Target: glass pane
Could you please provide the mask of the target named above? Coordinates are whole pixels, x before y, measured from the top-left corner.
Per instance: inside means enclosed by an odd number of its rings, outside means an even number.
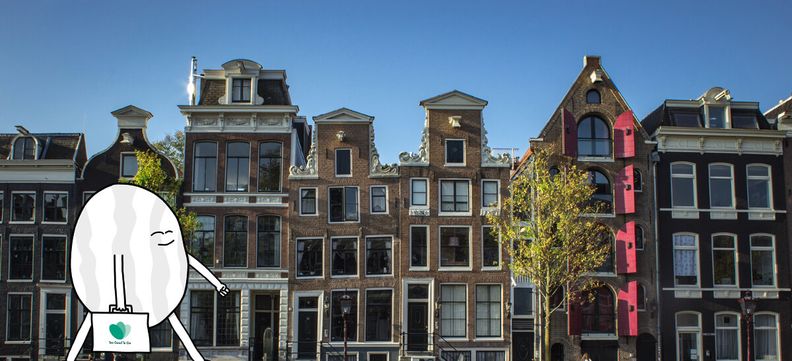
[[[137,159],[134,154],[123,154],[122,157],[122,177],[134,177],[137,172],[138,166]]]
[[[692,207],[695,205],[694,198],[694,183],[692,178],[676,178],[672,178],[672,206],[677,207]]]
[[[699,327],[698,320],[698,315],[691,313],[681,313],[677,315],[676,320],[677,327]]]
[[[769,168],[764,166],[748,166],[747,169],[747,175],[750,177],[768,177],[769,175]]]
[[[336,163],[336,175],[351,175],[351,151],[348,149],[337,149],[335,153],[336,155],[335,161]]]
[[[754,208],[770,208],[770,201],[769,197],[770,189],[769,180],[765,179],[749,179],[747,183],[748,183],[748,193],[749,207]]]
[[[675,175],[693,175],[693,166],[689,164],[672,164],[671,167],[671,173]]]
[[[757,236],[751,236],[750,241],[751,239],[751,246],[754,247],[773,247],[773,238],[769,236],[764,236],[761,235]]]
[[[752,285],[757,286],[770,286],[774,285],[774,266],[773,251],[763,251],[751,250],[751,257],[752,279]]]
[[[701,121],[700,123],[699,113],[689,112],[673,112],[672,115],[674,122],[675,126],[686,127],[701,127]]]
[[[730,179],[710,179],[710,191],[711,207],[732,207],[733,205],[732,183]]]
[[[411,266],[418,267],[427,267],[427,227],[411,227],[411,239],[410,252]]]
[[[464,163],[464,140],[446,140],[446,163]]]
[[[709,119],[708,124],[709,122],[708,128],[725,128],[725,107],[708,106],[709,115]]]
[[[469,266],[469,229],[462,227],[443,227],[441,230],[441,251],[440,249],[441,266],[449,266],[458,267]]]
[[[753,129],[757,129],[758,127],[757,119],[755,114],[736,114],[732,113],[732,127],[734,128]]]

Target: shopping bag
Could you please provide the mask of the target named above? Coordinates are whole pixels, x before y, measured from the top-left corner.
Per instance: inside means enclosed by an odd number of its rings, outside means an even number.
[[[91,313],[92,321],[93,339],[94,351],[119,352],[150,352],[150,344],[147,313],[111,312],[106,313],[102,312]]]

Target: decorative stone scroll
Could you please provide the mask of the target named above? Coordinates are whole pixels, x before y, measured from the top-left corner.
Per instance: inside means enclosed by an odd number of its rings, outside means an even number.
[[[382,164],[375,143],[375,135],[373,126],[369,125],[370,133],[370,176],[375,177],[395,177],[399,176],[398,164],[387,164],[389,163]]]
[[[493,156],[492,150],[488,145],[487,132],[485,128],[483,119],[482,118],[481,129],[481,167],[512,167],[512,160],[510,154],[506,153],[501,153]]]
[[[317,147],[317,132],[314,130],[312,134],[312,142],[307,156],[306,157],[306,164],[301,166],[294,165],[289,168],[290,178],[318,178],[316,159]]]
[[[429,166],[429,131],[428,126],[425,126],[422,132],[421,143],[418,149],[418,153],[404,152],[400,153],[399,156],[400,164],[403,166]]]

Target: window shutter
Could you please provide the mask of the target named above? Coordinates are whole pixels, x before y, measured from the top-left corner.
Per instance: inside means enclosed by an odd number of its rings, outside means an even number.
[[[568,318],[568,323],[567,327],[568,331],[568,335],[581,335],[582,325],[581,309],[580,305],[574,304],[574,302],[567,299],[567,304],[568,310],[567,314]]]
[[[621,287],[618,293],[618,324],[619,336],[638,336],[638,325],[637,302],[637,281],[630,281]]]
[[[615,177],[615,206],[616,214],[631,214],[635,212],[634,187],[633,183],[634,167],[631,163],[621,170]]]
[[[635,241],[635,221],[630,221],[622,226],[617,232],[616,241],[617,274],[629,274],[637,272],[636,250]]]
[[[632,111],[628,110],[618,116],[614,126],[614,138],[615,158],[630,158],[635,156],[635,142],[633,120],[634,116]]]
[[[563,135],[562,133],[564,151],[564,155],[568,156],[573,157],[577,156],[577,124],[574,118],[573,114],[564,108],[562,108],[562,119]]]

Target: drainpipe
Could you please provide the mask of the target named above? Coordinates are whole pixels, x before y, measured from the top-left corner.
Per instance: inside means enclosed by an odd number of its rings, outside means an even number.
[[[661,340],[662,336],[660,323],[661,317],[661,309],[660,300],[661,294],[659,264],[659,241],[658,232],[659,228],[658,223],[657,185],[656,171],[659,160],[659,153],[655,150],[649,155],[651,164],[650,171],[652,172],[651,177],[653,184],[653,188],[652,197],[653,201],[652,222],[654,226],[655,277],[656,295],[656,302],[657,306],[656,315],[656,336],[657,340],[656,359],[660,361],[662,352],[662,345]]]

